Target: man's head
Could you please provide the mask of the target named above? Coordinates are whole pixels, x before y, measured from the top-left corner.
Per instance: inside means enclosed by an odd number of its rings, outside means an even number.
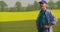
[[[44,10],[45,8],[46,10],[47,2],[45,1],[40,1],[39,4],[40,4],[40,8]]]

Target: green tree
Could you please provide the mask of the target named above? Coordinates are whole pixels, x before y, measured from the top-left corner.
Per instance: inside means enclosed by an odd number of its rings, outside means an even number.
[[[17,0],[16,5],[17,11],[21,11],[22,6],[20,2],[18,1]]]
[[[59,10],[60,8],[60,1],[56,2],[56,5]]]
[[[36,1],[35,0],[33,6],[34,4],[34,10],[39,10],[39,3]]]
[[[26,11],[26,7],[22,7],[21,11],[23,12]]]
[[[0,1],[0,5],[1,11],[4,11],[4,7],[5,9],[8,5],[3,1]]]
[[[34,10],[34,6],[30,4],[28,4],[27,8],[26,6],[26,11],[30,11]]]
[[[48,4],[48,8],[53,9],[55,8],[55,2],[54,4],[53,0],[49,0]]]

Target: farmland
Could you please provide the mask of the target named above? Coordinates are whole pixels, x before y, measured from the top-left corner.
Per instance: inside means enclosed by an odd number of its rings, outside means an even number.
[[[37,32],[36,25],[36,20],[39,13],[39,11],[32,11],[28,12],[0,12],[0,32]],[[60,10],[52,10],[52,11],[54,14],[58,19],[58,21],[56,25],[54,26],[53,27],[53,31],[56,32],[60,32]]]
[[[16,21],[29,20],[36,20],[39,13],[39,11],[32,11],[28,12],[0,12],[0,22],[3,22],[6,21],[4,22],[9,21]],[[58,18],[60,18],[60,10],[52,10],[53,14]]]

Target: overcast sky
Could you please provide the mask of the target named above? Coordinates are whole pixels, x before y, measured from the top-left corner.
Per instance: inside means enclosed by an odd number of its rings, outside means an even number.
[[[0,0],[1,1],[3,1],[7,3],[8,5],[8,7],[14,7],[16,2],[18,1],[22,3],[22,6],[27,6],[29,3],[32,4],[34,3],[34,0]],[[41,0],[36,0],[38,2]],[[48,1],[50,0],[45,0]]]

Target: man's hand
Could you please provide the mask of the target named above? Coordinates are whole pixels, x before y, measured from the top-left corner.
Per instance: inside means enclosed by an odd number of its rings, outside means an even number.
[[[50,26],[49,25],[45,25],[44,28],[49,28]]]

